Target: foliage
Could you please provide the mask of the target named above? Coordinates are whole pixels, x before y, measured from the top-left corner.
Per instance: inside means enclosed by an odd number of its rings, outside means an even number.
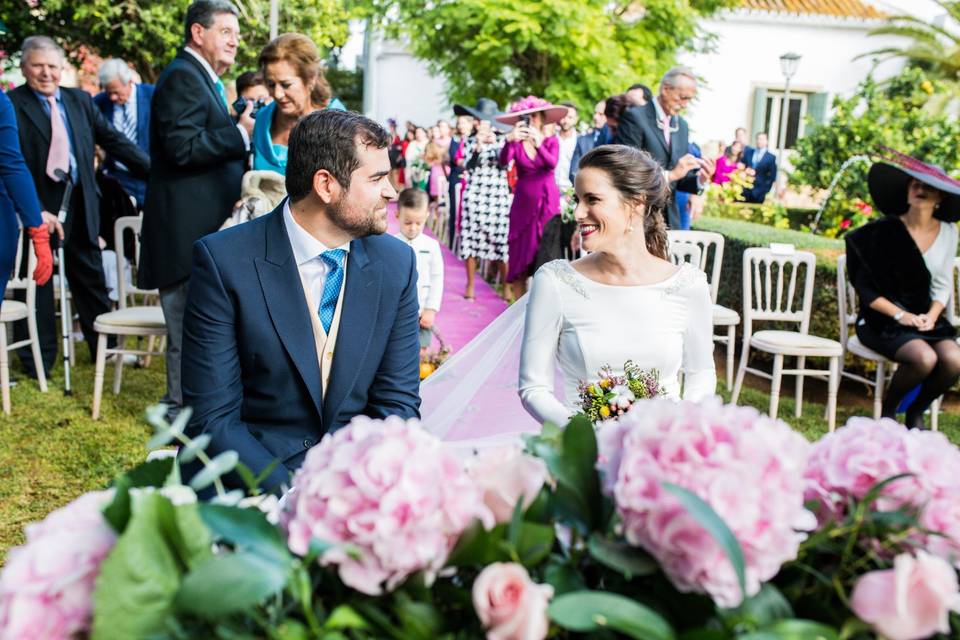
[[[570,100],[585,110],[604,97],[624,91],[632,83],[642,81],[652,86],[662,73],[673,64],[676,51],[682,48],[705,48],[705,35],[697,28],[698,21],[720,9],[738,4],[733,0],[653,0],[646,2],[591,0],[539,0],[522,4],[505,0],[470,0],[424,3],[419,0],[355,0],[376,27],[382,27],[387,35],[408,42],[413,53],[446,79],[450,101],[472,104],[480,97],[491,97],[503,105],[519,96],[532,93],[556,102]]]
[[[928,105],[934,111],[944,112],[948,107],[956,107],[957,96],[960,91],[960,2],[953,0],[934,0],[945,12],[949,20],[947,24],[931,22],[906,14],[889,16],[884,25],[871,31],[870,36],[896,36],[911,40],[905,47],[890,46],[869,52],[858,57],[903,58],[910,64],[926,71],[930,76],[942,82],[945,90],[931,95],[928,99]]]
[[[753,177],[744,169],[737,169],[730,174],[730,180],[722,184],[710,184],[704,195],[705,199],[703,215],[709,217],[744,220],[766,224],[781,229],[790,228],[790,221],[786,208],[779,202],[769,197],[763,204],[745,203],[743,196],[743,191],[753,186]]]
[[[17,51],[25,37],[39,33],[54,37],[75,60],[84,44],[103,57],[118,57],[130,62],[146,82],[153,82],[183,43],[183,22],[189,1],[181,0],[173,4],[156,0],[37,0],[31,3],[20,0],[0,0],[0,13],[9,31],[0,34],[0,50]],[[322,50],[342,46],[348,37],[348,15],[341,0],[315,0],[309,3],[282,3],[279,25],[280,32],[295,31],[308,35]],[[269,0],[237,0],[242,39],[233,73],[239,73],[254,67],[259,52],[269,39]]]
[[[882,144],[927,162],[939,165],[950,171],[960,166],[960,149],[955,142],[960,136],[960,122],[930,113],[922,108],[928,96],[945,90],[945,86],[918,68],[909,68],[888,82],[879,85],[871,76],[864,80],[852,96],[834,98],[832,119],[829,123],[818,126],[798,141],[795,170],[790,177],[792,182],[826,190],[843,164],[855,155],[874,155]],[[866,177],[869,162],[851,163],[840,179],[826,204],[818,229],[822,233],[831,229],[836,236],[843,221],[857,214],[857,200],[873,205],[868,193]]]

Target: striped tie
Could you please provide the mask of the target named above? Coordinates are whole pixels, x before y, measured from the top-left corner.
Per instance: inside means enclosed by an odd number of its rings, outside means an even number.
[[[344,277],[343,263],[347,252],[342,249],[334,249],[323,252],[320,257],[327,264],[328,268],[318,312],[320,320],[325,332],[329,334],[335,313],[338,300]]]
[[[135,144],[137,143],[137,128],[135,120],[133,118],[129,100],[123,105],[122,132],[129,140]]]

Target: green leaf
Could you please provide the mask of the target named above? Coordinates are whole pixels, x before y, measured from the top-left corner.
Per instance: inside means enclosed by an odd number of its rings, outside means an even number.
[[[646,606],[619,594],[595,591],[580,591],[562,595],[553,599],[548,609],[548,614],[551,620],[565,629],[578,632],[590,632],[606,629],[610,629],[639,640],[674,640],[675,633],[667,621],[655,611]]]
[[[595,532],[590,537],[588,541],[588,549],[591,556],[599,563],[622,574],[628,581],[634,577],[651,575],[659,571],[659,566],[651,557],[641,550],[621,540],[613,540]]]
[[[861,500],[862,503],[870,505],[876,500],[884,489],[891,484],[901,479],[914,476],[914,473],[901,473],[882,480],[871,487]]]
[[[708,503],[695,494],[680,486],[669,482],[662,482],[664,489],[678,498],[681,504],[714,539],[725,552],[732,565],[738,580],[742,596],[746,598],[745,563],[743,552],[738,540],[726,524]]]
[[[290,576],[289,566],[272,562],[259,555],[249,552],[238,552],[212,556],[186,575],[176,599],[177,606],[180,610],[209,619],[214,619],[240,612],[260,603],[284,588]]]
[[[324,624],[324,629],[330,630],[335,629],[369,629],[369,625],[366,620],[349,605],[339,605],[332,611]]]
[[[197,503],[179,505],[175,507],[176,535],[171,536],[171,541],[179,556],[191,570],[212,555],[211,545],[213,541],[210,531],[200,517]]]
[[[438,611],[430,603],[415,601],[402,592],[397,594],[397,603],[394,609],[401,624],[402,637],[406,640],[430,640],[438,636],[442,628],[442,619]]]
[[[218,455],[198,473],[194,476],[190,483],[191,488],[198,491],[208,486],[221,476],[233,470],[239,460],[239,456],[237,452],[231,450],[222,452]]]
[[[523,522],[518,527],[519,531],[515,548],[520,561],[524,566],[531,568],[541,563],[549,554],[553,546],[555,535],[555,530],[553,526],[527,522]]]
[[[117,477],[114,481],[113,484],[115,490],[113,500],[103,510],[103,514],[105,518],[114,530],[119,534],[123,533],[128,523],[131,513],[131,501],[129,491],[131,484],[129,477],[125,475]]]
[[[292,557],[286,546],[278,529],[267,521],[265,514],[256,509],[243,509],[236,507],[206,504],[199,504],[199,515],[217,538],[227,541],[239,549],[250,551],[274,562],[288,564],[292,563]]]
[[[571,592],[578,591],[582,591],[586,589],[586,585],[583,578],[577,570],[567,562],[557,557],[553,557],[548,565],[545,574],[545,581],[553,587],[556,595],[560,595]]]
[[[461,535],[457,544],[449,556],[446,565],[455,567],[482,566],[495,562],[510,559],[503,551],[502,544],[505,538],[507,526],[503,524],[497,526],[489,531],[485,530],[482,524],[475,520]]]
[[[176,439],[177,433],[171,428],[167,428],[157,432],[147,443],[146,448],[151,451],[168,445]]]
[[[95,585],[92,640],[126,640],[160,632],[164,627],[164,621],[172,611],[172,604],[180,583],[181,566],[170,544],[168,534],[176,525],[173,505],[158,493],[145,493],[137,496],[133,502],[132,514],[125,530],[112,551],[103,564]]]
[[[204,433],[197,436],[191,440],[189,444],[181,448],[178,453],[179,460],[183,463],[189,462],[195,459],[200,452],[205,450],[209,444],[212,438],[209,434]]]
[[[582,531],[590,531],[599,523],[602,501],[598,473],[596,469],[597,445],[593,425],[584,416],[575,416],[563,431],[562,438],[558,443],[545,440],[531,441],[533,452],[544,460],[557,484],[555,493],[557,509],[561,516]]]
[[[738,635],[737,640],[839,640],[840,636],[835,629],[817,622],[799,619],[791,619],[787,620],[781,620],[756,632]]]
[[[163,487],[173,469],[174,463],[174,458],[167,458],[151,460],[138,465],[124,474],[129,479],[131,487]]]

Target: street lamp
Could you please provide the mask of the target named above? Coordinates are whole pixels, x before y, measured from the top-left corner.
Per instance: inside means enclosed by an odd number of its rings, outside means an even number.
[[[778,133],[779,141],[779,149],[777,161],[778,167],[778,180],[784,180],[784,172],[783,168],[785,157],[785,152],[787,133],[787,122],[790,106],[790,83],[792,78],[796,73],[801,58],[800,54],[789,52],[780,56],[780,65],[782,73],[785,79],[785,89],[781,112],[781,119]]]

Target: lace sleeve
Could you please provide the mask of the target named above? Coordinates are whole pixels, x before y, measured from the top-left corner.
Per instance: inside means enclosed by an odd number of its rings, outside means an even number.
[[[716,394],[716,374],[713,356],[713,344],[712,303],[708,284],[702,272],[695,270],[695,277],[685,293],[688,301],[687,325],[684,333],[683,354],[684,383],[683,400],[699,401]]]
[[[550,422],[560,425],[566,424],[571,412],[554,394],[557,351],[562,319],[562,305],[552,264],[542,267],[534,277],[526,313],[520,361],[519,392],[524,407],[539,423]]]

